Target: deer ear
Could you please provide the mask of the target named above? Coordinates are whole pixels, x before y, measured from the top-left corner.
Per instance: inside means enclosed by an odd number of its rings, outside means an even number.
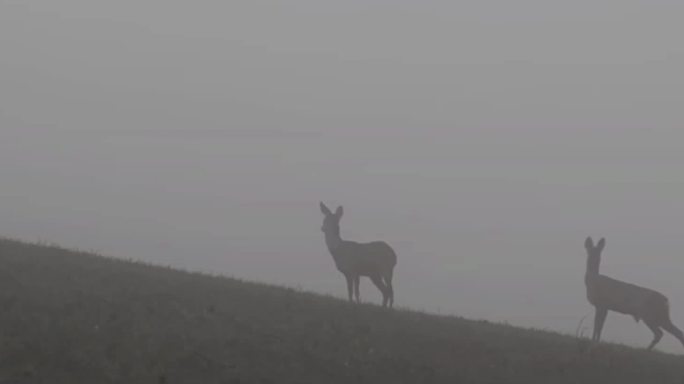
[[[601,238],[597,244],[596,248],[600,253],[603,250],[606,244],[605,238]]]
[[[585,241],[585,248],[588,249],[592,249],[594,248],[594,244],[592,239],[591,237],[587,237]]]
[[[339,220],[342,217],[343,213],[343,208],[342,206],[338,206],[338,208],[336,210],[335,214]]]
[[[332,213],[328,207],[322,202],[320,202],[320,208],[322,213],[327,216],[332,215]]]

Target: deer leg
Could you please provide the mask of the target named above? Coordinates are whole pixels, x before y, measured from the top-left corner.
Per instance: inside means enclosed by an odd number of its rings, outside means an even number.
[[[387,304],[388,300],[387,290],[380,276],[378,275],[373,275],[369,277],[374,284],[378,289],[379,289],[382,294],[383,298],[383,306],[384,308]]]
[[[684,335],[681,330],[672,323],[670,319],[669,318],[663,326],[661,327],[674,336],[684,345]]]
[[[646,320],[645,318],[644,321],[649,328],[650,328],[654,335],[654,338],[650,345],[649,345],[647,349],[650,350],[660,341],[663,335],[663,331],[660,328],[659,324],[651,319]]]
[[[360,303],[360,294],[359,290],[360,282],[360,276],[355,276],[354,279],[354,290],[355,298],[357,303]]]
[[[388,292],[389,301],[389,305],[390,309],[393,305],[394,299],[394,293],[392,283],[392,274],[390,271],[384,278],[384,282]]]
[[[600,341],[602,331],[607,315],[607,309],[603,308],[596,307],[594,325],[594,330],[592,340],[596,342]]]
[[[350,302],[353,302],[353,280],[351,276],[349,275],[345,275],[346,280],[347,284],[348,296]]]

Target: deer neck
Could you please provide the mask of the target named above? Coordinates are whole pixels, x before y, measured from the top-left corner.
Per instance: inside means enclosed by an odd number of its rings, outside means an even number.
[[[325,241],[330,253],[335,257],[339,249],[343,242],[339,232],[325,232]]]
[[[589,284],[594,281],[599,277],[599,274],[600,260],[592,260],[590,257],[587,261],[587,267],[585,275],[585,284]]]

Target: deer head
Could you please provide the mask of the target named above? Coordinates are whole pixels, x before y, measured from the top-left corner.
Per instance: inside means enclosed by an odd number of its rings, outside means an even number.
[[[324,203],[320,202],[320,209],[324,216],[323,223],[321,229],[325,234],[330,235],[339,236],[340,232],[340,220],[343,214],[343,207],[339,205],[334,214]]]
[[[606,243],[605,238],[601,238],[595,246],[591,237],[587,237],[585,244],[585,248],[587,252],[587,274],[598,274],[601,260],[601,254],[604,248]]]

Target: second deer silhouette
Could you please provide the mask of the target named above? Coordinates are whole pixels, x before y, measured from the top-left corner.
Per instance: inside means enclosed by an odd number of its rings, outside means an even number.
[[[337,269],[345,276],[348,290],[349,301],[353,301],[354,296],[359,303],[359,286],[361,277],[367,276],[381,292],[383,297],[383,306],[393,306],[394,298],[394,293],[392,284],[393,272],[397,259],[395,252],[386,242],[380,241],[361,243],[343,240],[340,233],[340,220],[343,214],[343,209],[340,205],[333,214],[321,201],[320,208],[324,216],[323,224],[321,229],[324,233],[327,247],[334,260]]]
[[[585,246],[587,253],[587,265],[585,277],[585,282],[588,301],[595,307],[595,314],[593,338],[596,342],[600,341],[602,329],[606,319],[608,311],[612,311],[633,316],[638,323],[641,319],[650,328],[654,335],[653,340],[647,349],[651,349],[659,342],[663,335],[663,329],[673,335],[684,345],[684,334],[671,322],[668,298],[656,291],[613,279],[603,275],[599,274],[601,255],[606,243],[603,237],[595,246],[591,236],[585,240]]]

